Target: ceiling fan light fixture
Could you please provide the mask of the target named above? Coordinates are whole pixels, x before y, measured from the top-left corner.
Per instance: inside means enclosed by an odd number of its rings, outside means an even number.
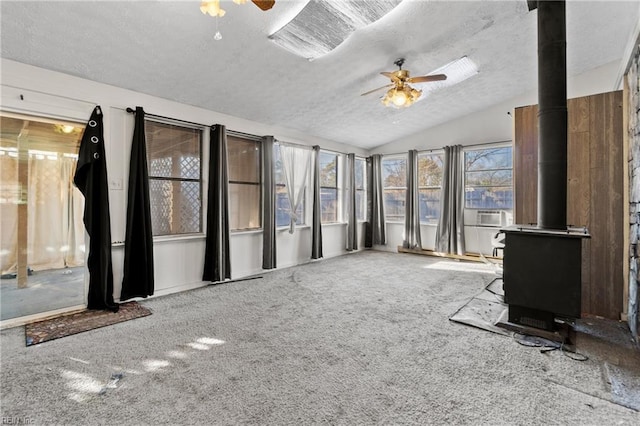
[[[398,107],[401,107],[405,105],[409,99],[409,98],[406,93],[402,90],[395,90],[395,92],[392,99],[393,104]]]
[[[226,11],[220,7],[220,0],[203,0],[200,5],[200,9],[203,14],[208,14],[213,17],[223,17],[226,13]],[[275,3],[275,0],[252,0],[252,2],[258,6],[261,10],[266,11],[272,8]],[[233,0],[233,3],[240,5],[246,4],[248,0]]]
[[[404,86],[391,88],[385,95],[382,100],[383,105],[396,108],[405,108],[410,106],[422,95],[422,91],[413,88],[406,83]]]
[[[220,0],[212,0],[210,1],[202,1],[200,7],[201,12],[204,14],[208,14],[213,17],[223,17],[226,12],[220,6]]]

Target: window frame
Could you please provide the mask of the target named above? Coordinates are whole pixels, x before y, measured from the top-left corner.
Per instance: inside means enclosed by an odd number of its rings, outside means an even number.
[[[312,149],[301,146],[297,146],[276,140],[273,146],[273,159],[274,189],[274,193],[276,200],[274,208],[275,224],[276,230],[283,230],[289,228],[289,221],[285,224],[278,224],[278,189],[286,188],[286,183],[284,177],[284,167],[281,166],[282,171],[281,172],[283,183],[278,182],[278,174],[275,170],[279,160],[281,162],[280,146],[285,145],[292,146],[297,149]],[[309,226],[307,215],[310,202],[309,198],[310,191],[308,191],[312,181],[312,173],[307,173],[307,183],[302,196],[301,211],[298,215],[298,222],[295,223],[296,228]],[[312,164],[310,162],[309,166],[311,171]]]
[[[335,186],[331,186],[323,185],[322,178],[322,171],[318,170],[320,177],[320,195],[322,196],[323,189],[327,189],[335,191],[335,219],[331,221],[325,221],[322,217],[323,215],[321,211],[321,224],[331,224],[342,223],[342,217],[341,213],[342,209],[341,196],[341,185],[342,173],[340,173],[341,158],[341,154],[334,151],[320,149],[319,154],[320,156],[324,154],[333,156],[335,159]],[[322,197],[320,197],[321,210],[322,210]]]
[[[385,218],[385,222],[399,223],[403,223],[405,219],[406,215],[406,200],[407,178],[406,174],[407,170],[408,154],[391,154],[389,155],[384,155],[381,160],[381,172],[383,179],[383,198]],[[387,160],[397,160],[399,159],[404,160],[405,164],[405,169],[404,186],[385,186],[384,171],[384,162]],[[402,190],[404,194],[403,210],[404,212],[401,218],[393,219],[388,219],[388,210],[386,200],[386,194],[388,190],[395,191]]]
[[[440,205],[442,196],[442,183],[443,177],[441,174],[440,185],[420,185],[420,157],[432,157],[436,156],[440,158],[441,168],[441,173],[445,172],[444,171],[444,150],[430,150],[426,151],[418,152],[418,193],[419,195],[421,190],[431,190],[438,189],[439,193],[438,202]],[[423,225],[437,225],[439,220],[440,214],[440,208],[438,211],[438,215],[435,219],[424,221],[420,218],[420,223]],[[419,210],[419,216],[422,216]]]
[[[198,133],[199,172],[199,178],[181,178],[161,176],[152,176],[150,172],[149,143],[149,138],[146,137],[146,156],[148,172],[148,181],[150,185],[152,181],[179,182],[197,182],[199,185],[199,199],[200,201],[198,211],[199,215],[198,222],[198,231],[190,232],[154,234],[151,236],[155,240],[161,240],[181,238],[192,236],[204,235],[204,205],[205,199],[203,198],[204,192],[204,150],[205,126],[192,125],[179,119],[175,119],[151,116],[145,116],[144,121],[146,135],[146,124],[149,122],[169,126],[173,126],[184,129],[196,130]]]
[[[258,161],[258,183],[254,182],[235,180],[229,179],[228,184],[240,185],[257,186],[259,190],[258,215],[260,225],[256,227],[239,228],[235,229],[230,227],[230,232],[233,233],[249,232],[262,230],[264,225],[263,220],[263,180],[263,148],[260,137],[246,134],[229,130],[227,130],[227,143],[229,143],[229,136],[234,138],[241,139],[252,142],[255,142],[259,150]]]
[[[467,147],[463,147],[463,159],[462,157],[463,167],[464,184],[465,196],[464,209],[473,211],[484,210],[502,210],[510,212],[514,210],[514,177],[513,173],[514,169],[513,164],[513,151],[514,147],[511,141],[506,142],[492,143],[479,145],[475,145]],[[490,172],[507,171],[511,171],[511,178],[509,186],[501,185],[497,187],[511,188],[511,207],[478,207],[468,206],[466,194],[468,185],[467,173],[484,172],[486,171]],[[495,150],[496,149],[503,149],[508,147],[511,151],[511,167],[500,167],[475,170],[467,170],[467,153],[469,152]],[[475,186],[474,184],[473,188],[490,188],[495,187],[498,185],[485,186]]]
[[[367,175],[367,163],[366,158],[355,156],[355,166],[356,168],[360,161],[362,164],[362,187],[359,187],[357,183],[357,179],[355,179],[356,183],[356,222],[367,222],[367,199],[368,195],[367,188],[368,184]],[[362,218],[358,217],[357,213],[358,209],[357,205],[358,205],[357,201],[358,199],[357,194],[362,193],[363,206],[361,208],[362,214]]]

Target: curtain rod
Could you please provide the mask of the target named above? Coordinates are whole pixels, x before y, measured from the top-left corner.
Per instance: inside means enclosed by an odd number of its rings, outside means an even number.
[[[197,126],[208,127],[212,126],[180,119],[173,118],[145,112],[145,116],[148,116],[162,119],[170,121],[174,121],[188,124]],[[260,140],[262,137],[232,130],[226,130],[232,136],[244,137],[250,139],[256,140],[256,139]],[[306,149],[312,150],[313,146],[288,142],[281,141],[275,138],[276,143],[285,145],[294,146]],[[135,113],[135,109],[128,107],[125,110],[129,113]],[[340,154],[345,155],[349,154],[339,151],[329,150]]]
[[[494,145],[502,144],[507,143],[511,143],[511,140],[506,140],[504,141],[499,141],[483,143],[474,144],[466,145],[462,145],[462,148],[476,147]],[[440,148],[435,148],[423,150],[416,150],[420,153],[438,151],[444,150],[444,147]],[[408,153],[408,151],[404,151],[406,152],[390,153],[380,154],[383,156],[388,156],[403,155]]]
[[[275,138],[275,142],[279,144],[292,146],[295,147],[299,147],[303,149],[313,149],[313,146],[290,142],[281,141]],[[342,155],[347,155],[351,153],[349,153],[340,151],[332,149],[323,149],[321,146],[321,150],[331,152]],[[356,157],[362,158],[366,158],[366,156],[361,156],[356,154]]]
[[[145,116],[153,117],[162,119],[170,121],[174,121],[184,123],[201,127],[208,127],[212,126],[210,124],[206,124],[198,123],[180,119],[173,118],[145,112]],[[127,106],[126,111],[126,112],[135,114],[135,109],[128,107]]]
[[[215,125],[207,125],[200,123],[193,122],[185,120],[173,118],[145,112],[145,116],[148,116],[166,120],[189,124],[191,125],[203,127],[212,127]],[[227,134],[231,136],[242,137],[253,140],[260,140],[261,138],[260,136],[254,135],[233,130],[227,129]],[[129,113],[134,113],[135,115],[135,110],[127,106],[126,111]]]
[[[297,147],[302,149],[306,149],[313,150],[313,146],[296,143],[290,142],[286,142],[275,139],[275,142],[280,145],[283,145],[293,147]]]
[[[502,140],[504,141],[499,141],[482,143],[467,145],[463,145],[463,148],[472,147],[484,146],[491,145],[503,144],[512,142],[512,140]]]
[[[255,141],[261,141],[262,137],[261,136],[240,132],[233,130],[229,130],[228,128],[227,133],[227,135],[230,136],[241,137],[239,138],[249,139]]]

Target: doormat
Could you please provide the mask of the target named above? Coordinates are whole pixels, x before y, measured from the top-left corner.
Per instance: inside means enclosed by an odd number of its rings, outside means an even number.
[[[508,307],[504,302],[504,292],[502,286],[502,278],[496,278],[477,295],[472,298],[449,318],[450,321],[461,323],[499,334],[506,335],[510,335],[510,332],[496,325]]]
[[[68,315],[65,315],[42,321],[32,323],[25,326],[26,346],[36,345],[44,342],[95,329],[145,316],[151,315],[151,311],[134,301],[120,304],[118,312],[114,313],[110,311],[94,310],[88,310]]]

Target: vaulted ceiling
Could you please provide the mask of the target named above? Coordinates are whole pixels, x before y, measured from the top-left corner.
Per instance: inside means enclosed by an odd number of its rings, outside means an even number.
[[[536,11],[529,12],[525,0],[495,1],[430,1],[406,0],[379,21],[357,31],[333,51],[313,61],[297,57],[267,39],[308,2],[279,0],[267,13],[249,3],[240,6],[226,0],[221,3],[228,13],[216,21],[223,40],[215,41],[216,19],[200,13],[198,1],[0,1],[1,6],[1,57],[263,123],[287,127],[316,136],[369,149],[487,107],[537,88]],[[573,1],[567,3],[567,48],[568,76],[577,75],[621,58],[638,20],[638,1]],[[405,67],[415,75],[424,75],[461,56],[467,56],[479,66],[479,74],[455,86],[441,89],[407,109],[384,108],[379,99],[384,91],[363,97],[359,94],[390,82],[379,72],[395,70],[394,59],[406,57]]]

